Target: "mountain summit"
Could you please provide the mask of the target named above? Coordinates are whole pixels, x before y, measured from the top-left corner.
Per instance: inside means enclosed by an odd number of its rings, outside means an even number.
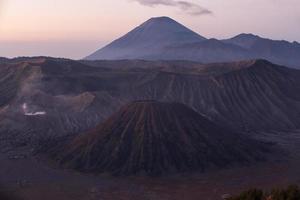
[[[137,59],[142,58],[153,57],[153,55],[157,55],[166,47],[172,45],[178,45],[188,43],[200,42],[206,39],[179,23],[172,19],[168,17],[155,17],[157,18],[152,18],[142,24],[122,37],[114,41],[108,45],[92,54],[85,59],[91,60],[106,59],[110,60],[115,59]]]

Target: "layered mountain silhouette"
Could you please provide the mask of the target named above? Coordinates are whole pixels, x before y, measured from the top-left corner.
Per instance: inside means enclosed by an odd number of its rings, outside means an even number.
[[[293,67],[300,68],[300,63],[299,59],[300,51],[300,44],[296,42],[291,43],[283,40],[281,41],[277,41],[260,37],[252,34],[241,34],[236,37],[223,41],[227,43],[236,45],[241,47],[249,51],[257,58],[263,58],[271,61],[275,63]]]
[[[296,68],[300,68],[300,44],[296,42],[292,43],[285,41],[279,41],[262,38],[251,34],[241,34],[228,40],[207,39],[188,29],[172,19],[167,17],[152,18],[125,35],[87,57],[88,60],[107,60],[134,59],[157,60],[187,60],[196,61],[204,63],[221,62],[229,62],[248,59],[266,59],[274,63]]]
[[[252,131],[287,130],[299,128],[300,120],[299,114],[300,106],[300,71],[298,70],[276,65],[264,60],[252,60],[239,62],[210,64],[202,64],[195,62],[179,61],[152,61],[130,60],[108,61],[77,61],[62,59],[42,58],[30,58],[8,59],[0,68],[0,139],[9,139],[14,142],[19,139],[23,142],[36,142],[39,138],[47,136],[53,137],[82,132],[95,126],[106,119],[125,104],[137,100],[154,100],[168,102],[180,102],[192,108],[200,114],[221,125],[237,131]]]
[[[262,159],[264,152],[267,148],[260,143],[256,141],[240,135],[217,125],[183,104],[179,103],[167,103],[152,101],[135,101],[124,106],[104,122],[99,125],[94,129],[77,137],[63,146],[46,148],[46,151],[54,156],[57,161],[63,166],[86,172],[101,173],[107,172],[118,175],[144,174],[149,175],[160,175],[166,173],[191,171],[207,169],[213,167],[223,167],[239,163],[248,162]]]

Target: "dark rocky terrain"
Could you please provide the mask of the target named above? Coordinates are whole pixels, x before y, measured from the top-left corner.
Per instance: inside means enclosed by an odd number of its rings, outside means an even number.
[[[185,104],[214,122],[238,131],[277,130],[289,130],[299,128],[300,120],[299,114],[300,104],[300,71],[276,65],[263,60],[257,60],[229,63],[209,64],[205,65],[194,62],[156,61],[158,62],[137,60],[111,61],[85,61],[81,62],[63,59],[49,58],[20,58],[16,60],[10,60],[2,64],[0,68],[0,135],[1,141],[10,141],[17,144],[34,143],[40,138],[61,136],[78,133],[94,127],[127,103],[136,100],[155,100],[167,102],[179,102]]]
[[[299,131],[279,132],[252,133],[258,136],[260,141],[272,141],[289,153],[285,158],[272,160],[268,161],[240,167],[229,167],[225,169],[213,170],[209,170],[202,173],[182,174],[178,174],[173,176],[161,177],[129,176],[113,177],[106,175],[97,175],[80,173],[69,170],[65,170],[57,169],[31,156],[16,158],[12,159],[10,155],[24,154],[24,148],[15,148],[11,149],[6,152],[0,152],[0,156],[1,168],[0,173],[1,191],[5,191],[12,192],[24,200],[38,200],[42,199],[47,200],[96,200],[100,199],[107,200],[113,200],[117,199],[124,200],[180,200],[184,199],[195,200],[201,199],[220,200],[224,194],[237,194],[254,186],[266,190],[273,188],[284,187],[290,184],[300,184],[299,176],[300,174],[300,151],[299,146],[300,142]]]
[[[104,60],[136,59],[157,60],[187,60],[196,61],[204,63],[219,62],[230,62],[239,60],[254,59],[266,59],[274,63],[296,68],[300,69],[300,44],[296,42],[281,41],[264,38],[251,34],[241,34],[230,39],[223,40],[211,39],[207,39],[188,29],[172,19],[167,17],[159,17],[157,18],[152,18],[120,38],[116,40],[87,57],[88,60]]]
[[[135,199],[160,200],[205,199],[220,200],[223,194],[236,194],[254,186],[265,189],[299,183],[300,168],[299,131],[291,131],[299,127],[299,71],[270,63],[264,60],[252,60],[240,62],[209,64],[202,64],[190,61],[156,61],[130,60],[108,61],[75,61],[64,59],[39,57],[33,58],[1,59],[0,70],[0,95],[1,99],[0,114],[0,185],[6,187],[2,188],[27,200],[58,200]],[[287,154],[281,158],[274,152],[270,160],[240,167],[231,165],[227,168],[218,170],[210,169],[202,173],[184,174],[158,178],[140,177],[114,177],[103,175],[80,174],[71,170],[61,170],[32,155],[32,144],[38,143],[42,140],[63,142],[62,138],[74,138],[78,134],[95,127],[128,103],[137,100],[149,100],[149,99],[167,102],[175,102],[183,103],[208,120],[231,129],[240,132],[242,138],[256,138],[248,141],[258,140],[265,144],[274,144]],[[254,154],[262,155],[253,148]]]
[[[80,135],[65,144],[61,145],[59,141],[49,142],[43,144],[40,151],[46,152],[62,165],[66,167],[86,172],[99,173],[109,172],[116,175],[130,175],[134,174],[161,175],[167,173],[181,172],[202,171],[211,168],[222,168],[230,166],[234,164],[248,164],[252,161],[259,161],[263,160],[266,153],[270,150],[268,145],[259,142],[226,129],[217,125],[183,104],[177,103],[168,103],[152,101],[137,101],[124,106],[104,122],[88,132]]]

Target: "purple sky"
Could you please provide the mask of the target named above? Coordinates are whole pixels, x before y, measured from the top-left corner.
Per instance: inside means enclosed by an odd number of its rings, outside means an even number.
[[[231,37],[240,33],[252,33],[274,39],[293,41],[300,41],[300,0],[294,0],[173,0],[90,0],[86,1],[78,0],[0,0],[0,56],[10,57],[42,55],[75,58],[82,58],[116,38],[122,35],[149,18],[159,16],[168,16],[180,22],[202,35],[209,38],[213,37],[221,39]]]

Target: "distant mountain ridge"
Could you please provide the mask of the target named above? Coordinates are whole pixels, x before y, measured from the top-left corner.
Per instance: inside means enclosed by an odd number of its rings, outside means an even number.
[[[261,58],[266,59],[274,63],[280,64],[293,67],[300,68],[300,44],[296,42],[291,43],[287,41],[281,40],[273,40],[265,38],[260,37],[256,35],[250,34],[241,34],[237,36],[227,40],[223,40],[223,42],[236,45],[248,50],[257,58]]]
[[[166,17],[152,18],[128,33],[124,36],[116,40],[85,58],[88,60],[111,60],[134,59],[157,60],[187,60],[205,63],[220,62],[229,62],[248,59],[266,59],[274,63],[296,68],[300,68],[300,44],[297,42],[291,42],[267,39],[251,34],[241,34],[229,39],[224,40],[208,39],[196,33],[170,18]]]

